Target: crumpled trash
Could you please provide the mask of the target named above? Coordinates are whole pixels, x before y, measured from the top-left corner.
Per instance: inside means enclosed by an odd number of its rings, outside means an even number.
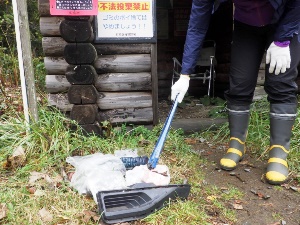
[[[146,164],[134,167],[132,170],[128,170],[126,173],[126,184],[127,186],[131,186],[138,183],[151,183],[155,185],[155,186],[159,186],[168,185],[170,182],[170,175],[168,167],[164,165],[157,165],[155,169],[149,170]]]
[[[124,177],[126,174],[126,169],[122,161],[117,157],[111,154],[94,153],[94,154],[85,156],[81,156],[67,157],[66,161],[75,167],[75,172],[71,180],[70,185],[74,188],[81,194],[91,194],[96,202],[97,202],[96,194],[100,191],[112,190],[119,189],[127,188]]]
[[[75,167],[75,172],[71,179],[70,186],[76,189],[81,194],[92,195],[95,202],[97,203],[96,194],[100,191],[105,191],[125,189],[129,188],[135,184],[153,184],[156,186],[168,185],[170,182],[170,175],[168,167],[164,165],[157,165],[154,170],[149,170],[146,165],[137,166],[130,170],[126,170],[125,166],[121,159],[124,155],[132,157],[136,157],[138,155],[134,152],[127,151],[123,153],[118,150],[117,155],[97,153],[85,156],[79,156],[67,157],[66,161]]]

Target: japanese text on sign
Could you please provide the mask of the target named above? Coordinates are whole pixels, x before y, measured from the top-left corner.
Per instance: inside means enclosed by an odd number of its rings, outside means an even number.
[[[97,37],[101,39],[117,39],[144,38],[146,39],[153,38],[154,34],[153,0],[143,1],[131,0],[123,1],[119,1],[115,0],[107,1],[99,0],[98,5],[97,28]]]
[[[77,1],[65,0],[57,0],[56,3],[56,9],[71,10],[92,10],[93,8],[93,4],[92,0],[81,0]]]
[[[60,15],[75,16],[79,16],[84,15],[82,16],[96,15],[97,13],[98,0],[50,0],[50,14],[53,15]]]
[[[101,11],[150,11],[150,3],[148,2],[140,2],[136,3],[128,2],[99,2],[98,6],[98,10]]]

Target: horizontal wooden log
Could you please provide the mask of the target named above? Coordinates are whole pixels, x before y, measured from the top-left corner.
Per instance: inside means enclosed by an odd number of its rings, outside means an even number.
[[[151,92],[100,92],[98,98],[97,103],[100,110],[116,109],[125,108],[133,108],[137,107],[141,108],[152,107],[152,97]]]
[[[98,55],[102,55],[100,54],[106,55],[125,54],[150,54],[151,52],[151,44],[146,43],[136,44],[125,43],[127,44],[122,43],[124,44],[95,44],[95,47],[97,51]]]
[[[45,84],[47,93],[58,93],[67,92],[71,85],[66,78],[66,76],[62,75],[46,75]]]
[[[151,68],[150,61],[150,55],[117,55],[113,56],[98,56],[98,59],[95,60],[94,67],[98,73],[126,73],[133,72],[131,73],[144,72],[150,72]],[[44,62],[47,74],[64,75],[66,70],[69,65],[63,57],[44,57]]]
[[[64,17],[56,17],[52,16],[54,17],[40,17],[40,31],[43,37],[44,36],[61,36],[59,28],[60,27],[60,23],[64,20]]]
[[[152,107],[140,108],[134,108],[134,104],[130,104],[131,107],[124,107],[117,109],[109,110],[105,110],[99,111],[97,106],[95,110],[98,111],[98,115],[94,118],[100,122],[106,120],[110,121],[114,126],[121,123],[142,124],[151,124],[153,120],[153,114]],[[73,108],[74,104],[70,104],[67,94],[48,94],[48,102],[49,106],[52,106],[57,108],[63,112],[70,112]],[[73,111],[72,118],[76,120],[76,121],[80,120],[79,116],[74,115],[76,111]],[[90,123],[85,125],[91,125]],[[76,109],[79,110],[80,107]],[[82,105],[85,106],[87,105]]]
[[[71,85],[71,86],[68,91],[68,98],[70,103],[75,104],[93,104],[97,102],[97,92],[96,88],[92,85]]]
[[[151,124],[153,121],[153,109],[150,107],[146,108],[135,108],[117,109],[101,111],[99,111],[99,115],[98,117],[100,121],[100,122],[105,121],[109,121],[112,125],[125,123],[130,124]]]
[[[76,121],[77,123],[81,125],[84,124],[94,124],[96,121],[97,117],[98,109],[97,105],[91,104],[89,105],[73,105],[70,115],[70,117],[71,119]]]
[[[65,20],[60,23],[60,31],[62,38],[68,42],[88,42],[92,41],[91,39],[93,31],[92,26],[90,22],[86,20]]]
[[[98,55],[112,55],[117,54],[115,55],[128,54],[150,54],[151,50],[151,44],[99,44],[95,44],[93,43]],[[42,44],[45,57],[46,56],[52,56],[63,57],[64,51],[64,47],[66,46],[67,42],[61,37],[43,37],[42,40]]]
[[[47,74],[52,75],[50,74],[61,75],[65,75],[66,70],[69,65],[65,60],[64,58],[60,57],[44,57],[44,61],[45,67]]]
[[[94,64],[95,69],[99,73],[115,73],[122,72],[126,73],[135,72],[150,72],[151,70],[151,59],[150,54],[132,54],[130,55],[99,55]]]
[[[102,74],[97,77],[95,84],[96,89],[101,92],[104,91],[138,91],[151,90],[151,73],[147,72],[142,72],[138,73],[112,73]]]
[[[146,91],[151,91],[151,73],[117,73],[115,74],[105,74],[97,76],[96,80],[94,85],[99,92],[104,91]],[[82,85],[87,84],[93,84],[93,82],[78,82],[71,83],[69,78],[68,80],[68,75],[46,75],[46,89],[48,93],[68,92],[68,91],[72,84],[77,84]],[[71,77],[71,81],[74,79]],[[94,79],[89,79],[91,81]],[[68,74],[68,72],[65,73]],[[69,76],[72,77],[72,75]]]
[[[63,112],[67,112],[71,111],[71,110],[73,106],[74,105],[69,102],[67,94],[65,93],[51,94],[51,93],[47,95],[48,102],[48,106],[52,106],[57,108],[58,109]]]
[[[42,40],[42,45],[43,51],[45,56],[59,57],[63,57],[64,51],[64,49],[67,44],[67,42],[61,37],[43,37]]]
[[[97,76],[97,74],[93,66],[89,65],[71,65],[67,67],[66,72],[66,79],[72,84],[94,84],[94,82]]]

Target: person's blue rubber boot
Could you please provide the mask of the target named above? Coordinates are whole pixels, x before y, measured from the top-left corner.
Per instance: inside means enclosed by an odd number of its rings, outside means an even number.
[[[297,107],[293,104],[271,104],[270,109],[270,139],[269,158],[266,173],[266,180],[271,184],[281,184],[285,182],[288,178],[289,170],[287,160],[288,155],[290,146],[290,140],[292,133],[292,129],[296,117]]]
[[[235,169],[239,161],[241,161],[244,155],[246,150],[245,146],[245,142],[247,134],[249,120],[250,114],[250,106],[237,106],[229,105],[227,109],[228,109],[228,115],[230,134],[229,148],[225,154],[220,161],[220,165],[222,169],[227,170],[231,170]]]

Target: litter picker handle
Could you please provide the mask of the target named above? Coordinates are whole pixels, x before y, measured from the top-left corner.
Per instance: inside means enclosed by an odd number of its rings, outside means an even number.
[[[169,130],[170,128],[171,123],[176,111],[178,103],[177,97],[179,96],[177,95],[174,102],[171,110],[166,120],[163,128],[161,132],[157,142],[153,151],[150,157],[147,165],[148,167],[148,169],[154,169],[156,166],[159,159],[159,157],[164,146],[165,141]]]

